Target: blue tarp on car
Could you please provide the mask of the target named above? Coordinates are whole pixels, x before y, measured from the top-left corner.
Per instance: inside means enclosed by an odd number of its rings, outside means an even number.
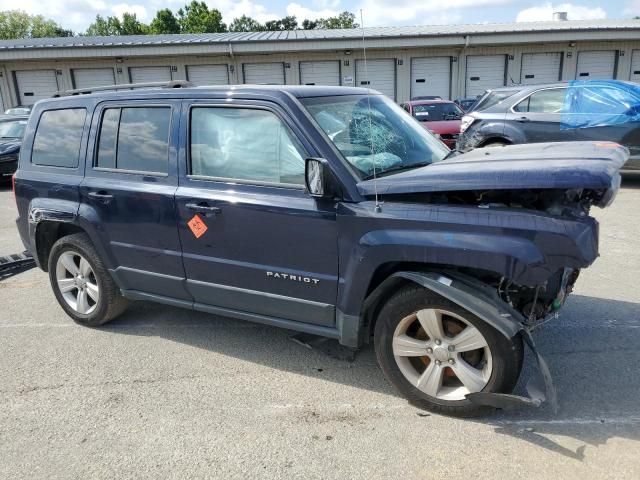
[[[617,125],[632,122],[640,122],[640,86],[634,83],[611,80],[593,80],[583,81],[578,80],[568,82],[564,103],[561,114],[561,130]]]

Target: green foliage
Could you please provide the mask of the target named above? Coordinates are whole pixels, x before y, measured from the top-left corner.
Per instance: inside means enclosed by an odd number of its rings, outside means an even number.
[[[266,27],[254,19],[245,15],[234,19],[229,26],[229,32],[247,32],[264,31]]]
[[[204,1],[200,1],[192,0],[190,4],[178,10],[177,15],[178,22],[182,33],[206,33],[227,32],[227,27],[222,21],[222,14],[215,8],[210,10]]]
[[[70,30],[66,30],[54,21],[43,17],[42,15],[31,15],[19,10],[14,10],[0,12],[0,39],[36,38],[51,37],[61,37],[72,36],[73,34]]]
[[[358,28],[359,24],[355,22],[356,17],[352,12],[344,11],[335,17],[329,17],[325,19],[320,19],[316,22],[319,29],[347,29]]]
[[[170,9],[167,8],[157,11],[155,17],[150,24],[149,31],[152,34],[176,34],[180,33],[180,26],[178,20]]]
[[[114,16],[110,16],[105,18],[100,15],[96,15],[96,20],[90,25],[85,33],[88,36],[107,36],[130,35],[144,35],[149,33],[149,27],[138,20],[136,14],[124,13],[122,20]]]
[[[265,29],[269,31],[274,31],[297,30],[299,25],[295,16],[288,16],[278,20],[274,20],[265,22]]]

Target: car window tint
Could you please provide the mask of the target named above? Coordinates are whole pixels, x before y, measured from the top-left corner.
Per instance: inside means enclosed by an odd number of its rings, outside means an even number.
[[[97,166],[104,168],[116,168],[116,151],[118,127],[120,113],[120,109],[108,109],[104,111],[99,139],[97,161]]]
[[[201,176],[224,178],[250,181],[304,185],[304,152],[302,147],[289,130],[274,113],[262,110],[214,107],[195,107],[191,113],[191,174]]]
[[[38,165],[74,168],[78,166],[78,162],[83,130],[86,114],[86,109],[82,108],[66,109],[45,111],[41,115],[34,141],[31,162]]]
[[[539,113],[561,113],[565,102],[566,89],[562,88],[563,89],[553,89],[543,90],[534,93],[522,102],[521,102],[513,109],[520,112]]]
[[[103,168],[112,168],[133,171],[160,173],[168,173],[169,136],[171,117],[171,107],[131,107],[106,109],[103,115],[100,131],[96,161],[96,166]]]

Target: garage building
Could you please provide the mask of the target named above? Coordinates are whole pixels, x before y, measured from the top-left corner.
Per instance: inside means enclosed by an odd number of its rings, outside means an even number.
[[[630,20],[560,21],[501,24],[366,28],[364,32],[367,54],[366,62],[363,54],[361,30],[313,30],[309,31],[136,36],[103,38],[83,37],[44,39],[0,40],[0,107],[31,105],[62,90],[87,89],[106,85],[187,79],[197,85],[258,84],[342,85],[367,87],[380,91],[400,103],[414,97],[431,95],[449,98],[475,96],[487,89],[519,83],[532,84],[578,79],[615,79],[640,81],[640,21]]]

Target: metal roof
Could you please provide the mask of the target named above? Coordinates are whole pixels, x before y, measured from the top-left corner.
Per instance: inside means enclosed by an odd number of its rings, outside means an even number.
[[[271,42],[288,41],[349,40],[361,38],[362,29],[336,29],[334,30],[304,30],[257,32],[242,32],[191,34],[121,36],[101,37],[88,37],[84,36],[72,37],[0,40],[0,50],[100,47],[125,47],[227,43]],[[364,29],[365,38],[372,39],[412,37],[425,37],[448,36],[551,32],[582,32],[640,30],[640,20],[585,20],[581,21],[561,21],[450,25],[437,25],[398,27],[370,27]]]

